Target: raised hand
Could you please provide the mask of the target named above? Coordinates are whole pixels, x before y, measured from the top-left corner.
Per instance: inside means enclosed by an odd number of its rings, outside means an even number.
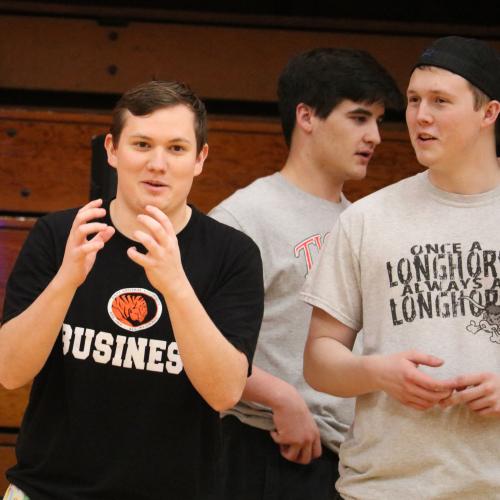
[[[113,227],[101,222],[90,222],[96,219],[104,217],[106,213],[105,209],[101,207],[102,203],[101,198],[90,202],[79,210],[73,222],[68,238],[62,263],[58,273],[59,278],[64,282],[76,287],[80,286],[85,280],[95,261],[97,252],[104,247],[105,243],[112,237],[115,231]],[[91,239],[87,239],[91,234],[95,235]]]
[[[174,291],[179,283],[186,279],[181,261],[179,247],[174,229],[169,219],[161,210],[156,207],[149,205],[145,207],[146,214],[138,214],[138,220],[145,226],[145,231],[139,230],[134,231],[134,238],[142,244],[147,250],[146,254],[141,253],[134,247],[130,247],[127,252],[129,257],[136,263],[144,268],[147,276],[152,285],[166,296],[170,291]]]

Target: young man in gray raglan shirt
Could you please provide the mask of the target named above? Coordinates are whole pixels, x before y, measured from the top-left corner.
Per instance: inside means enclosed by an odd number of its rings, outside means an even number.
[[[338,489],[343,499],[471,500],[500,498],[500,255],[500,168],[495,152],[495,126],[500,110],[500,59],[494,49],[481,41],[452,36],[437,40],[419,57],[408,86],[407,123],[417,160],[429,170],[393,185],[358,201],[341,215],[304,289],[303,298],[314,307],[304,363],[305,378],[319,390],[345,397],[357,396],[355,422],[341,447]],[[363,327],[363,356],[350,352],[357,332]]]
[[[255,358],[254,370],[246,385],[242,401],[223,418],[223,490],[220,499],[330,499],[334,493],[334,483],[338,475],[338,449],[353,416],[353,402],[318,393],[306,384],[302,375],[302,356],[312,309],[300,301],[299,292],[332,225],[348,204],[342,193],[343,181],[364,178],[369,161],[380,140],[378,126],[387,104],[399,104],[400,95],[394,82],[384,69],[367,53],[348,49],[317,49],[299,55],[290,60],[279,79],[278,94],[284,135],[289,148],[289,155],[281,172],[259,179],[244,189],[238,191],[213,210],[209,215],[248,234],[260,247],[264,268],[265,290],[265,313]]]

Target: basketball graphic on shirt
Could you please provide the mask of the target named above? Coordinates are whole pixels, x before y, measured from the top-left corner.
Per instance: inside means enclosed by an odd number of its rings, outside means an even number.
[[[107,310],[111,318],[117,325],[126,330],[133,332],[146,329],[154,325],[158,320],[162,312],[162,305],[158,296],[154,293],[148,290],[140,288],[126,288],[118,291],[113,294],[108,302]]]
[[[142,323],[147,314],[147,304],[144,298],[141,295],[127,294],[116,296],[111,306],[113,313],[119,321],[130,326],[136,326]]]

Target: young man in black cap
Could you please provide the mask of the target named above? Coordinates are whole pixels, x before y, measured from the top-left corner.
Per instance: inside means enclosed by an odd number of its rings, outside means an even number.
[[[18,495],[31,500],[137,500],[166,499],[179,500],[215,498],[217,452],[219,447],[219,412],[235,404],[244,388],[256,342],[263,310],[262,266],[258,248],[247,236],[210,218],[186,203],[193,179],[201,173],[208,150],[205,106],[187,86],[178,82],[151,81],[126,92],[115,107],[111,130],[105,141],[109,164],[118,170],[117,196],[111,200],[93,200],[83,207],[51,214],[38,220],[23,248],[8,282],[0,336],[0,383],[11,389],[34,381],[17,446],[17,464],[6,473],[12,485],[8,498]]]
[[[341,475],[336,487],[344,499],[457,499],[497,498],[500,487],[500,456],[497,443],[500,430],[500,234],[497,227],[500,210],[500,170],[495,151],[495,126],[500,110],[500,60],[496,51],[481,41],[448,36],[433,43],[416,63],[408,86],[407,123],[417,158],[429,170],[382,190],[353,205],[341,215],[303,292],[303,299],[314,306],[304,365],[306,379],[318,390],[344,397],[357,396],[355,423],[340,450]],[[359,329],[364,331],[364,354],[356,357],[350,350]]]

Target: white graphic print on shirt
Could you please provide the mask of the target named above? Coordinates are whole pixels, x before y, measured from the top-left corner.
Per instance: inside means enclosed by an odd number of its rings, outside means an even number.
[[[97,363],[108,364],[118,367],[177,375],[182,371],[183,365],[176,342],[168,342],[164,340],[151,338],[120,335],[114,335],[110,332],[102,331],[97,332],[93,329],[64,323],[62,327],[63,355],[72,355],[75,359],[84,360],[90,359]],[[119,327],[132,333],[143,332],[154,325],[159,319],[162,313],[162,303],[155,293],[143,288],[126,288],[115,292],[110,298],[107,305],[108,314]]]

